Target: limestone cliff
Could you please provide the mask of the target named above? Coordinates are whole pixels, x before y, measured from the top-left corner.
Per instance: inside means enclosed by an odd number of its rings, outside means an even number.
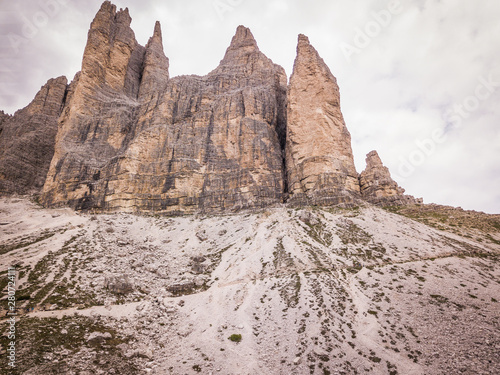
[[[366,158],[366,168],[359,176],[361,193],[364,199],[372,203],[382,205],[402,205],[418,203],[422,203],[422,199],[416,199],[412,196],[406,195],[404,194],[405,190],[402,188],[392,179],[388,168],[383,165],[381,159],[376,151],[371,151]]]
[[[350,205],[362,198],[376,204],[406,204],[415,202],[414,198],[405,196],[377,157],[370,155],[367,169],[359,178],[354,165],[350,134],[346,127],[340,107],[339,87],[331,71],[303,34],[299,36],[295,63],[288,87],[285,70],[261,53],[249,28],[239,26],[218,67],[204,77],[192,75],[169,78],[169,60],[164,53],[161,26],[157,21],[146,47],[139,45],[132,30],[129,12],[105,1],[91,23],[81,69],[68,86],[64,77],[48,81],[29,106],[12,116],[0,112],[0,193],[39,191],[42,186],[41,203],[53,207],[68,205],[76,209],[93,209],[107,211],[148,211],[167,213],[215,212],[267,206],[283,202],[295,205]]]
[[[65,77],[60,77],[55,79],[51,79],[42,87],[33,100],[28,106],[17,111],[12,117],[1,112],[0,117],[0,193],[17,193],[22,194],[36,191],[42,187],[54,152],[54,146],[58,125],[58,119],[66,96],[67,81]]]
[[[350,134],[345,124],[341,111],[339,89],[335,78],[323,60],[309,42],[306,36],[300,34],[297,49],[297,55],[288,90],[286,150],[287,179],[291,202],[295,201],[304,204],[328,204],[351,203],[359,194],[359,185],[353,159]]]
[[[130,27],[130,17],[126,9],[118,11],[109,2],[105,2],[92,23],[80,73],[72,83],[68,103],[62,116],[55,152],[43,191],[42,200],[48,206],[69,205],[78,209],[137,210],[177,213],[204,210],[214,211],[267,205],[282,201],[284,190],[283,178],[284,169],[279,137],[285,127],[286,76],[284,71],[260,52],[250,30],[240,26],[219,66],[205,77],[185,76],[168,79],[168,61],[163,52],[161,31],[158,22],[146,48],[139,46]]]

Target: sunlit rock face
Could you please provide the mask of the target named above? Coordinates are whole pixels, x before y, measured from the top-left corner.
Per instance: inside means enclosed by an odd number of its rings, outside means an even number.
[[[183,76],[169,79],[168,61],[163,52],[160,24],[155,25],[154,32],[145,48],[138,45],[131,29],[128,10],[117,11],[113,5],[105,1],[92,23],[82,65],[82,70],[73,81],[61,122],[54,155],[43,191],[42,200],[48,206],[69,205],[79,209],[93,209],[182,213],[198,210],[215,211],[265,206],[282,202],[284,190],[284,167],[280,138],[284,136],[286,117],[285,108],[287,79],[284,70],[261,53],[249,29],[239,27],[220,65],[206,76]]]
[[[297,49],[297,55],[288,90],[286,153],[287,178],[290,195],[290,201],[303,204],[350,204],[360,195],[359,185],[351,147],[351,138],[344,121],[340,107],[340,95],[336,79],[306,36],[300,34]]]

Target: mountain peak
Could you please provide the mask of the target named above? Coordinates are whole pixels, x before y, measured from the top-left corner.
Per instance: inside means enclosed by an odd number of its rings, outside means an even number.
[[[161,25],[159,21],[156,21],[154,29],[153,36],[152,38],[158,38],[161,42],[162,40],[162,36]]]
[[[378,151],[372,150],[374,151],[369,152],[366,156],[367,169],[371,169],[383,166],[383,164],[380,157],[377,152]]]
[[[142,99],[146,98],[150,98],[153,93],[163,90],[169,78],[169,59],[165,56],[163,48],[161,26],[159,21],[156,21],[154,29],[153,35],[149,40],[147,44],[143,62],[143,66],[142,77],[138,97]]]
[[[299,34],[298,39],[299,45],[305,43],[310,44],[309,38],[305,35],[303,34]]]
[[[116,6],[109,1],[104,1],[101,6],[95,17],[93,23],[92,21],[91,29],[93,29],[101,27],[105,27],[111,24],[116,23],[124,25],[128,27],[131,23],[132,19],[129,13],[129,8],[122,9],[121,7],[117,13]]]
[[[344,121],[340,108],[340,95],[336,80],[323,60],[304,34],[298,36],[297,54],[288,90],[287,125],[287,140],[286,159],[289,170],[288,177],[290,200],[299,202],[308,201],[314,204],[328,204],[349,203],[359,196],[359,184],[351,146],[351,138]]]
[[[257,44],[255,39],[250,29],[244,26],[241,25],[237,27],[236,33],[232,39],[230,47],[237,48],[252,46],[256,48],[257,48]]]
[[[236,32],[231,41],[231,43],[227,50],[225,55],[224,60],[231,59],[242,54],[248,54],[259,51],[256,41],[250,29],[241,25],[237,28]]]
[[[239,66],[246,66],[251,60],[248,56],[256,54],[262,55],[258,58],[267,58],[260,53],[257,43],[250,29],[244,26],[239,25],[223,58],[220,65],[216,70],[222,67],[226,70],[229,66],[232,69]]]

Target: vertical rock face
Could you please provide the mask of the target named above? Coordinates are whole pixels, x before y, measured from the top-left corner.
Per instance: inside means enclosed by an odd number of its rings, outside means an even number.
[[[96,93],[100,90],[109,89],[137,98],[145,49],[137,43],[134,33],[130,27],[131,18],[127,9],[116,12],[116,6],[107,1],[105,1],[96,15],[91,25],[82,63],[81,86],[85,86],[91,93]]]
[[[155,25],[153,36],[149,40],[147,44],[144,57],[142,75],[139,93],[139,100],[149,100],[154,92],[163,90],[169,78],[169,60],[165,55],[163,49],[161,27],[159,22],[157,21]]]
[[[297,54],[288,90],[288,96],[286,149],[287,179],[291,202],[317,204],[330,204],[349,203],[359,195],[359,184],[352,154],[350,134],[347,129],[340,108],[340,96],[336,80],[315,49],[311,46],[307,37],[299,35]]]
[[[279,136],[285,133],[286,73],[260,52],[250,30],[240,25],[219,67],[204,77],[184,76],[168,79],[168,61],[163,52],[161,30],[158,22],[145,49],[138,45],[130,28],[130,17],[127,10],[117,12],[114,6],[106,1],[92,23],[81,71],[70,86],[68,97],[69,103],[61,117],[61,126],[57,139],[56,150],[44,188],[42,200],[46,205],[53,206],[68,204],[78,209],[137,210],[178,213],[199,210],[214,211],[267,205],[282,201],[284,168]]]
[[[41,202],[47,206],[69,206],[79,209],[95,209],[109,211],[150,211],[167,213],[214,212],[266,206],[286,201],[296,205],[351,204],[362,196],[373,203],[414,203],[413,197],[407,197],[392,179],[376,154],[369,154],[367,170],[358,177],[354,164],[350,136],[341,113],[339,89],[334,76],[305,36],[300,34],[294,68],[288,87],[285,71],[261,53],[249,28],[239,26],[218,67],[205,76],[169,77],[169,60],[164,54],[160,24],[156,22],[152,36],[145,47],[138,44],[130,27],[131,19],[127,9],[118,11],[109,1],[105,1],[91,23],[81,69],[68,86],[65,77],[49,80],[30,105],[12,117],[0,111],[0,192],[28,192],[43,187]]]
[[[416,199],[412,196],[404,195],[405,190],[399,186],[391,177],[390,173],[387,167],[383,166],[381,159],[376,151],[371,151],[366,158],[367,167],[359,176],[361,192],[363,199],[375,204],[386,205],[402,205],[418,203],[422,203],[422,199]]]
[[[60,118],[60,127],[57,134],[55,150],[42,194],[42,202],[47,205],[62,205],[66,203],[77,208],[86,208],[98,204],[93,198],[94,186],[100,178],[100,170],[114,160],[116,162],[133,135],[139,103],[137,99],[142,71],[145,49],[138,44],[130,27],[131,20],[127,9],[116,12],[116,7],[106,0],[96,15],[91,25],[82,62],[82,69],[75,77],[69,88],[65,107]]]
[[[53,156],[55,139],[58,128],[58,119],[62,109],[66,94],[67,82],[66,77],[60,77],[48,81],[36,95],[33,101],[26,107],[18,111],[12,116],[7,115],[2,112],[0,116],[0,193],[18,193],[22,194],[37,191],[43,186],[51,160]]]

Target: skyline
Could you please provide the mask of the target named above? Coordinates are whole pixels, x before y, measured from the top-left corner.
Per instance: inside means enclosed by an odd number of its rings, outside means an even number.
[[[155,20],[162,24],[164,50],[170,61],[170,75],[206,74],[218,65],[238,25],[243,24],[251,29],[261,51],[291,75],[298,33],[306,34],[338,80],[341,92],[341,105],[347,126],[352,136],[352,146],[358,173],[365,169],[364,158],[369,151],[376,149],[395,180],[411,195],[424,198],[424,202],[444,204],[500,214],[500,130],[496,124],[500,111],[495,105],[500,97],[499,53],[493,49],[500,39],[500,26],[496,23],[500,10],[500,6],[488,0],[479,9],[468,3],[445,1],[435,4],[429,1],[398,2],[374,1],[367,5],[320,1],[305,6],[297,1],[252,2],[241,0],[194,1],[188,4],[176,0],[168,3],[150,2],[144,5],[137,1],[112,1],[119,8],[128,6],[138,42],[144,46],[152,34]],[[50,78],[65,75],[70,81],[79,69],[89,26],[102,1],[92,0],[83,5],[68,0],[29,0],[19,4],[1,4],[1,76],[0,109],[10,113],[27,105],[42,85]]]

